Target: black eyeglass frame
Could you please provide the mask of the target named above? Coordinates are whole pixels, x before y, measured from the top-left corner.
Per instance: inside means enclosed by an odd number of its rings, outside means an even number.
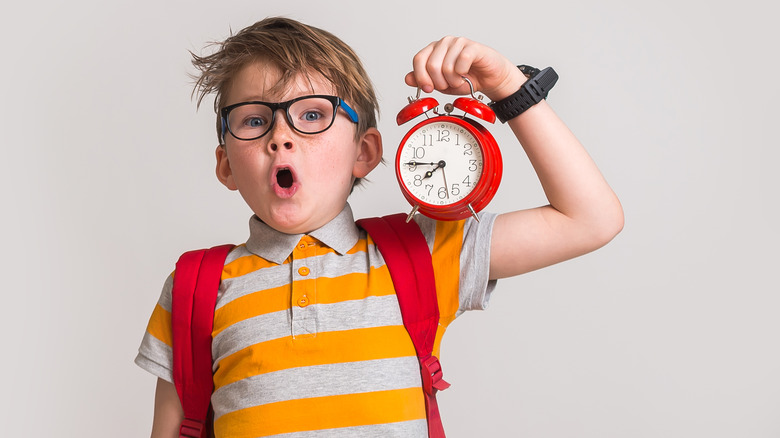
[[[288,123],[294,130],[303,134],[312,135],[321,133],[329,129],[333,125],[339,107],[343,108],[349,119],[354,123],[358,124],[358,116],[355,110],[350,107],[343,99],[337,96],[327,95],[305,95],[283,102],[273,103],[275,102],[252,101],[242,102],[230,105],[225,107],[220,110],[221,124],[221,143],[225,145],[225,136],[226,132],[230,132],[231,136],[242,141],[251,141],[261,138],[270,132],[274,125],[277,110],[283,109]],[[323,129],[315,132],[307,132],[299,130],[292,121],[289,111],[290,106],[296,102],[311,98],[322,98],[331,102],[333,106],[333,115],[329,125]],[[234,109],[242,106],[258,104],[266,106],[271,109],[271,120],[267,130],[261,135],[251,138],[244,139],[239,137],[232,132],[228,122],[228,115]]]

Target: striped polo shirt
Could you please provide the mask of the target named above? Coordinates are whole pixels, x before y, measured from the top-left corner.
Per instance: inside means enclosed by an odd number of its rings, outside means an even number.
[[[355,225],[349,205],[332,222],[306,235],[282,234],[254,217],[250,220],[250,238],[230,253],[223,269],[214,318],[212,353],[215,390],[212,399],[215,437],[427,437],[427,426],[419,366],[411,339],[404,327],[392,281],[384,261],[370,237]],[[483,309],[496,282],[488,281],[490,236],[495,215],[483,214],[480,221],[437,222],[420,215],[415,216],[431,249],[440,311],[440,325],[434,350],[437,357],[442,335],[449,323],[465,310]],[[172,382],[171,273],[151,317],[135,363],[159,377]]]

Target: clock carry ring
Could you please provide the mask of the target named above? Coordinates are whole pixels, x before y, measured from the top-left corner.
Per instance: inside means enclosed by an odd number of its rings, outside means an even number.
[[[479,100],[481,100],[481,95],[479,98],[475,94],[475,90],[472,82],[465,76],[460,76],[469,86],[469,93],[472,98]],[[413,99],[410,95],[407,99],[409,103],[419,100],[421,96],[422,91],[420,87],[417,87],[416,91],[416,95]]]
[[[479,100],[481,100],[481,99],[474,95],[475,91],[472,82],[465,76],[461,76],[464,81],[468,83],[470,90],[470,94],[472,98]]]

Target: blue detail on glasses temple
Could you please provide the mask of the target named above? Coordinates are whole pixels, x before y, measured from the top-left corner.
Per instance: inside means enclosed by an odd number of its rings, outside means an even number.
[[[358,123],[358,116],[355,110],[352,109],[343,99],[339,98],[339,102],[345,112],[353,123]]]

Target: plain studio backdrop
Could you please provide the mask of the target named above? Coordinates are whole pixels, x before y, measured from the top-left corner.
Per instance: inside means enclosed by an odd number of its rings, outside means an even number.
[[[621,438],[628,437],[780,437],[780,300],[776,274],[778,237],[778,80],[777,11],[767,2],[659,1],[444,2],[90,1],[47,1],[4,5],[0,29],[4,46],[0,68],[3,148],[2,195],[2,393],[0,409],[3,436],[140,437],[150,432],[155,378],[134,365],[133,358],[162,285],[181,251],[247,239],[250,212],[237,193],[227,191],[214,177],[215,119],[208,99],[198,112],[192,99],[188,49],[201,54],[204,46],[269,15],[285,15],[334,32],[359,52],[380,96],[386,161],[391,162],[406,127],[395,127],[395,115],[414,91],[402,83],[414,52],[444,35],[462,35],[494,47],[519,64],[555,67],[561,78],[547,100],[580,139],[624,203],[626,228],[610,245],[592,254],[520,277],[500,281],[488,311],[468,313],[452,325],[444,341],[442,362],[452,388],[439,395],[445,426],[451,438],[480,436]],[[504,153],[504,183],[488,210],[499,212],[542,205],[546,200],[522,150],[506,125],[490,126]],[[408,211],[389,165],[379,168],[350,200],[358,217]]]

